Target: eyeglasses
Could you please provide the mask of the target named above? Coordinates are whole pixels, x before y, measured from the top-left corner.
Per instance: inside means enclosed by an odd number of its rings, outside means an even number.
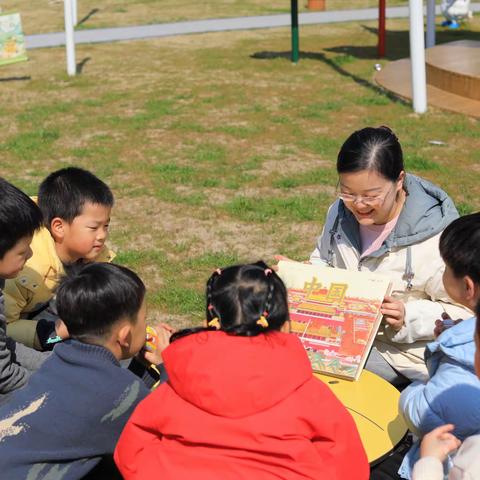
[[[347,203],[354,203],[358,202],[363,204],[369,206],[383,202],[393,188],[391,188],[384,194],[373,196],[354,195],[340,192],[337,197]],[[395,187],[395,185],[392,186]]]

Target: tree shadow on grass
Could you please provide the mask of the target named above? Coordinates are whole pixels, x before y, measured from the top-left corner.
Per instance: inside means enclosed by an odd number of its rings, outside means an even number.
[[[79,26],[83,24],[89,20],[92,16],[100,11],[100,9],[99,8],[95,8],[91,10],[89,10],[91,11],[80,20],[78,21],[77,26]]]
[[[384,58],[388,60],[397,60],[403,58],[409,57],[410,53],[409,48],[409,30],[397,31],[392,31],[386,30],[386,54]],[[324,49],[326,51],[350,55],[356,58],[365,59],[378,59],[377,46],[344,45]],[[473,40],[480,41],[480,32],[471,31],[463,28],[458,30],[454,30],[444,29],[436,31],[436,44],[440,44],[460,40]],[[361,25],[362,28],[376,36],[378,35],[378,29],[371,26]]]
[[[335,58],[328,58],[324,53],[318,52],[310,52],[300,51],[299,55],[300,60],[307,59],[320,61],[327,65],[342,76],[349,78],[359,85],[367,89],[377,95],[382,95],[388,98],[392,101],[400,104],[409,105],[410,103],[398,97],[392,93],[361,77],[344,69],[340,64],[335,61]],[[266,51],[258,52],[251,55],[251,58],[261,60],[269,60],[279,58],[291,60],[291,52],[287,51],[282,52]]]
[[[0,82],[5,82],[22,81],[26,81],[31,80],[31,76],[16,76],[14,77],[10,77],[0,78]]]

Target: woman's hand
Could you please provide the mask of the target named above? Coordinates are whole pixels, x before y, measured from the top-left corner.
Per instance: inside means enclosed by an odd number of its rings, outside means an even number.
[[[398,331],[404,326],[405,322],[405,306],[403,302],[394,298],[390,296],[386,296],[381,306],[380,310],[383,315],[385,320],[389,326],[391,326],[393,330]]]
[[[420,449],[420,455],[422,458],[428,456],[437,458],[440,462],[444,462],[449,453],[459,448],[461,441],[454,436],[451,432],[454,428],[453,424],[448,424],[436,428],[426,435],[423,438]]]
[[[272,266],[271,267],[273,271],[278,272],[279,267],[278,266],[278,262],[281,261],[288,261],[292,262],[293,260],[285,256],[281,255],[275,255],[274,258],[277,262],[277,264]]]

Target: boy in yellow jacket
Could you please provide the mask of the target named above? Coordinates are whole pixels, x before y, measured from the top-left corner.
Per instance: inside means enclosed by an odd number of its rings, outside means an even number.
[[[17,341],[40,350],[45,349],[48,339],[55,330],[60,334],[59,325],[55,328],[53,322],[45,320],[30,320],[48,307],[60,278],[65,274],[65,267],[77,263],[86,263],[94,261],[109,262],[115,257],[105,244],[114,200],[112,192],[106,184],[88,171],[73,166],[51,173],[39,186],[38,204],[43,214],[45,226],[35,233],[31,245],[33,254],[17,277],[6,281],[4,292],[5,296],[5,312],[8,324],[7,329],[8,335]]]

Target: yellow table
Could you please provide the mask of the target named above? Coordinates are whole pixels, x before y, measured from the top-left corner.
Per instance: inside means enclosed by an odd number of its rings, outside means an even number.
[[[391,451],[401,440],[407,432],[407,427],[398,410],[398,404],[400,395],[399,391],[385,380],[367,370],[363,370],[358,381],[350,381],[319,374],[314,375],[328,385],[333,392],[351,414],[356,424],[370,463],[376,462]]]

